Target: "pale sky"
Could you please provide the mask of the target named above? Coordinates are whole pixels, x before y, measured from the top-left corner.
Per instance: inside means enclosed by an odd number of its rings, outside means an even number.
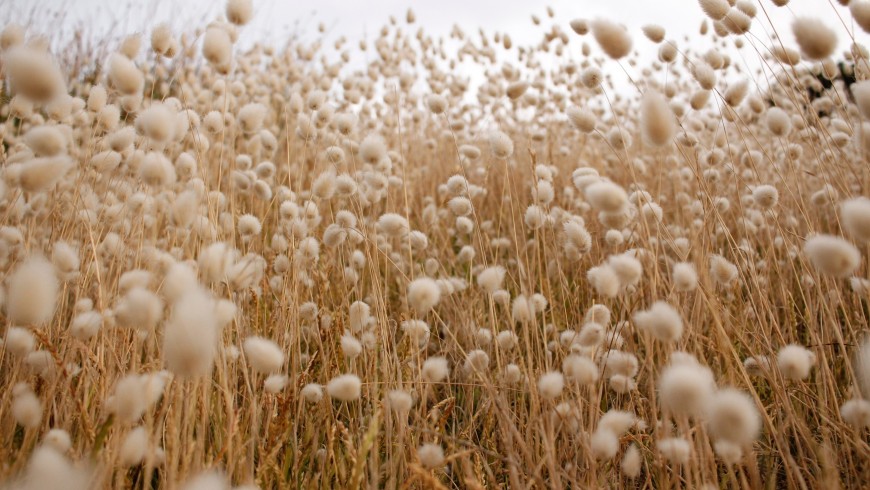
[[[571,46],[578,54],[582,41],[590,42],[595,53],[600,53],[589,35],[582,38],[574,34],[568,25],[570,19],[604,17],[619,21],[629,28],[636,47],[644,59],[654,57],[657,47],[643,37],[640,27],[648,23],[658,23],[667,29],[667,37],[684,46],[684,35],[699,41],[698,29],[704,16],[696,0],[555,0],[542,2],[522,0],[432,0],[420,1],[378,0],[357,1],[341,0],[300,1],[296,0],[253,0],[255,11],[254,21],[243,29],[239,40],[243,43],[264,39],[279,43],[287,38],[287,33],[298,29],[306,39],[313,39],[318,23],[323,22],[328,28],[328,41],[343,35],[353,42],[364,37],[373,38],[393,14],[403,27],[406,10],[411,7],[418,18],[413,31],[422,26],[430,36],[446,36],[456,23],[475,39],[478,26],[491,36],[496,31],[509,33],[516,46],[536,43],[554,21],[572,36]],[[32,31],[52,35],[60,31],[71,32],[76,26],[87,25],[100,37],[110,32],[117,36],[137,31],[146,33],[159,22],[168,22],[179,31],[202,26],[223,12],[224,0],[131,0],[127,6],[116,0],[0,0],[0,22],[14,21],[27,24],[32,11],[60,12],[60,17],[36,17],[44,20],[32,26]],[[786,7],[777,7],[769,0],[753,0],[759,10],[749,38],[758,43],[770,44],[771,22],[784,39],[786,46],[794,46],[790,25],[796,15],[817,17],[838,32],[840,51],[848,49],[852,34],[865,45],[870,44],[870,38],[852,23],[847,9],[834,0],[794,0]],[[751,48],[744,48],[742,63],[757,66],[758,57]],[[530,20],[533,13],[542,19],[542,26],[534,26]],[[555,18],[550,19],[545,11],[548,5],[555,11]]]

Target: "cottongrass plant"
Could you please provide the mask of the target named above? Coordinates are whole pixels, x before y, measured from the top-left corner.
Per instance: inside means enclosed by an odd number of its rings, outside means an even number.
[[[868,333],[870,210],[870,64],[858,30],[845,38],[820,19],[802,17],[770,26],[767,13],[789,2],[702,0],[685,10],[699,21],[699,42],[672,39],[664,25],[624,26],[618,18],[564,19],[550,7],[531,17],[540,42],[518,46],[508,32],[452,32],[446,38],[432,37],[410,9],[365,40],[327,34],[311,43],[296,39],[279,46],[238,43],[259,14],[256,1],[229,0],[221,14],[192,33],[163,24],[70,56],[35,23],[9,23],[0,32],[0,272],[0,484],[5,488],[412,488],[861,488],[870,485],[870,343]],[[870,1],[850,0],[832,6],[848,28],[870,31]],[[485,75],[472,85],[455,62],[472,63]]]

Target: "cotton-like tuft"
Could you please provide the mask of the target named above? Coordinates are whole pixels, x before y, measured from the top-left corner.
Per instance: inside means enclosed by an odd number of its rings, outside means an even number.
[[[229,35],[225,29],[217,26],[214,26],[207,29],[203,38],[202,53],[204,58],[217,68],[222,69],[228,66],[232,58],[233,43]]]
[[[579,19],[574,19],[569,22],[569,25],[573,31],[579,35],[584,35],[589,32],[589,27],[587,19],[581,19],[577,18]]]
[[[138,132],[151,139],[158,144],[163,144],[167,143],[174,138],[175,134],[176,124],[175,120],[176,114],[167,104],[156,103],[140,113],[136,118],[135,125]]]
[[[700,7],[709,18],[713,20],[722,20],[730,10],[730,6],[728,0],[699,0]]]
[[[128,57],[118,53],[113,53],[108,60],[108,76],[112,86],[121,93],[125,95],[132,95],[141,93],[144,87],[144,76],[137,66]]]
[[[219,333],[217,319],[215,315],[215,302],[205,290],[196,289],[188,292],[174,304],[172,313],[165,327],[163,347],[163,355],[167,368],[175,374],[182,377],[195,377],[209,375],[212,370],[216,353]]]
[[[620,464],[620,469],[625,476],[631,479],[637,478],[640,474],[642,467],[642,458],[639,450],[635,444],[631,444],[626,451]]]
[[[779,199],[779,194],[776,188],[771,185],[761,185],[753,188],[752,196],[755,203],[762,209],[767,210],[775,206]]]
[[[124,437],[119,453],[119,458],[122,465],[126,467],[134,466],[139,464],[144,460],[148,450],[148,434],[145,428],[140,426],[133,429]]]
[[[489,134],[489,143],[491,151],[494,157],[500,159],[507,159],[514,153],[514,144],[510,137],[501,131],[495,131]]]
[[[346,402],[350,402],[359,399],[361,392],[361,382],[359,377],[353,374],[344,374],[335,377],[328,382],[326,389],[330,397],[339,401]]]
[[[863,243],[870,243],[870,199],[864,197],[860,197],[843,202],[840,207],[842,225],[850,236]]]
[[[538,385],[538,392],[543,398],[550,399],[558,397],[562,392],[564,385],[564,377],[562,373],[553,371],[544,374],[539,378]]]
[[[244,25],[248,23],[253,16],[253,6],[251,0],[228,0],[226,6],[226,16],[229,21],[237,25]]]
[[[671,364],[665,368],[660,377],[658,383],[660,403],[664,409],[675,415],[702,416],[707,407],[715,390],[715,382],[711,369],[694,362],[687,363]]]
[[[657,91],[650,89],[645,92],[641,104],[641,123],[645,141],[652,146],[657,147],[665,145],[671,141],[676,131],[676,121],[672,111],[666,99]]]
[[[835,32],[821,21],[814,17],[797,17],[792,24],[792,29],[797,43],[804,57],[813,60],[820,60],[831,56],[837,47],[837,37]]]
[[[633,317],[634,322],[639,329],[647,331],[656,338],[664,342],[673,342],[678,340],[682,336],[683,328],[683,324],[679,312],[666,302],[660,301],[656,301],[649,309],[641,311],[635,313]]]
[[[254,370],[262,374],[271,374],[280,370],[284,362],[284,353],[274,341],[257,336],[247,337],[244,343],[244,350],[248,363],[252,366]]]
[[[441,298],[441,290],[436,282],[430,278],[424,277],[413,280],[408,286],[408,300],[409,306],[422,315],[427,313],[438,304]]]
[[[599,379],[599,369],[596,363],[589,358],[579,355],[573,354],[568,356],[563,360],[562,367],[562,371],[568,381],[581,385],[592,385]]]
[[[656,446],[661,455],[670,463],[678,465],[683,465],[688,463],[692,452],[691,444],[683,438],[674,437],[659,440]]]
[[[627,205],[627,195],[621,187],[613,183],[605,181],[601,181],[590,185],[585,188],[585,194],[586,198],[592,206],[603,211],[612,213],[621,211]]]
[[[340,339],[340,345],[342,352],[346,358],[353,359],[357,357],[362,353],[363,347],[360,341],[351,335],[349,334],[344,334]]]
[[[280,393],[287,385],[289,381],[288,376],[279,374],[272,374],[267,377],[264,381],[264,390],[269,393],[274,394]]]
[[[710,275],[716,283],[724,287],[730,287],[738,277],[739,273],[738,267],[720,255],[713,255],[710,260]]]
[[[408,392],[401,390],[391,390],[387,396],[387,401],[391,409],[398,414],[403,414],[407,415],[410,411],[413,405],[413,398]]]
[[[3,342],[3,346],[6,352],[19,357],[24,357],[35,349],[36,345],[36,338],[29,330],[23,327],[19,327],[10,326],[6,330]]]
[[[13,273],[9,276],[6,294],[6,313],[8,320],[15,324],[22,325],[43,325],[53,317],[55,309],[59,288],[54,269],[50,263],[41,257],[36,256],[28,259],[16,268]]]
[[[754,402],[750,396],[743,392],[732,388],[726,388],[716,392],[711,400],[706,418],[708,432],[714,440],[725,440],[741,445],[748,445],[757,437],[761,427],[761,419]]]
[[[261,223],[256,216],[249,214],[244,214],[239,219],[237,227],[240,235],[244,237],[259,235],[262,229]]]
[[[619,449],[619,440],[616,434],[608,430],[602,430],[600,429],[593,432],[590,439],[590,446],[592,453],[597,460],[607,460],[615,457]]]
[[[502,288],[503,283],[506,272],[504,267],[495,265],[487,268],[480,272],[477,277],[477,284],[485,291],[490,294]]]
[[[445,459],[443,450],[440,445],[430,443],[426,443],[417,448],[417,455],[423,467],[430,469],[438,468],[444,465]]]
[[[783,110],[777,107],[771,107],[766,114],[766,121],[768,129],[771,133],[777,136],[782,137],[786,136],[790,133],[792,125],[789,115]]]
[[[672,279],[674,287],[677,291],[684,292],[692,291],[696,289],[698,285],[698,274],[693,264],[686,262],[680,262],[675,264],[674,265],[672,271]]]
[[[441,95],[435,94],[431,94],[426,98],[426,102],[429,109],[435,114],[442,114],[446,109],[448,105],[447,99]]]
[[[449,369],[447,360],[443,357],[429,357],[424,361],[421,372],[424,380],[433,383],[439,383],[446,379],[449,374]]]
[[[311,383],[306,385],[300,390],[300,394],[307,402],[312,404],[317,403],[322,399],[323,395],[323,390],[320,385]]]
[[[591,24],[591,28],[593,35],[601,48],[608,56],[614,59],[619,59],[629,54],[632,47],[632,41],[627,30],[624,26],[608,20],[602,19],[596,19]]]
[[[9,81],[15,93],[20,94],[37,103],[44,103],[67,91],[62,74],[54,59],[46,52],[27,46],[19,46],[11,49],[4,55],[4,66]]]
[[[64,155],[57,155],[50,157],[33,158],[21,166],[18,176],[18,183],[24,191],[33,193],[47,191],[52,188],[61,181],[74,165],[72,159]]]
[[[854,398],[844,403],[840,409],[840,414],[844,421],[850,425],[858,429],[862,429],[870,427],[870,401],[858,398]]]
[[[58,155],[64,151],[67,143],[66,138],[62,131],[56,126],[40,126],[29,130],[24,137],[25,143],[32,149],[37,156],[45,156],[49,157]]]
[[[840,278],[847,277],[857,269],[861,261],[860,253],[854,245],[842,238],[831,235],[814,235],[805,242],[803,250],[813,264],[821,273]]]
[[[41,423],[43,411],[42,404],[40,400],[27,384],[23,383],[17,383],[12,390],[12,398],[11,413],[13,418],[17,423],[26,428],[35,428]]]
[[[780,349],[777,355],[777,366],[783,377],[789,380],[797,381],[806,379],[809,375],[811,369],[816,361],[816,356],[809,350],[802,346],[795,344],[790,344]]]

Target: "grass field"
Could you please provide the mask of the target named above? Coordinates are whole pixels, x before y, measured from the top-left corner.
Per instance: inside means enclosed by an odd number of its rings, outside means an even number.
[[[564,19],[551,10],[528,23],[541,37],[537,45],[515,46],[508,33],[452,31],[449,49],[410,11],[369,39],[298,40],[285,46],[237,45],[236,38],[257,12],[249,0],[229,0],[224,15],[187,33],[156,24],[149,32],[51,50],[52,38],[29,35],[29,25],[7,24],[0,34],[0,278],[0,487],[32,489],[149,488],[218,489],[241,488],[864,488],[870,486],[870,343],[864,343],[868,328],[870,219],[870,70],[868,50],[814,17],[772,26],[779,36],[769,41],[746,33],[786,0],[687,1],[709,50],[695,50],[693,40],[672,41],[661,25],[628,30],[615,19]],[[870,0],[842,0],[819,8],[834,9],[855,36],[870,30]],[[473,76],[456,67],[461,61],[480,68]]]

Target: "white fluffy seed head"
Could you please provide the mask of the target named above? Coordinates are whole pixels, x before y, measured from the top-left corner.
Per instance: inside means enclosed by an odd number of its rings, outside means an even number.
[[[567,109],[566,112],[568,119],[573,126],[584,133],[590,133],[595,130],[596,118],[590,111],[582,109],[581,108],[572,106]]]
[[[841,221],[844,228],[850,236],[863,243],[870,243],[870,199],[862,197],[845,201],[841,206]]]
[[[426,99],[427,105],[431,112],[435,114],[442,114],[447,108],[448,104],[447,99],[443,96],[436,94],[430,94]]]
[[[632,47],[632,41],[625,27],[614,22],[604,19],[597,19],[592,22],[591,27],[594,38],[605,53],[610,57],[614,59],[619,59],[629,54]]]
[[[29,386],[24,383],[18,383],[13,388],[13,392],[11,412],[14,419],[17,423],[26,428],[34,428],[40,425],[43,411],[41,403],[39,399]]]
[[[743,392],[732,388],[727,388],[717,391],[714,395],[709,406],[707,417],[707,424],[708,432],[714,440],[727,440],[742,446],[750,444],[755,440],[761,428],[761,419],[752,397]]]
[[[413,405],[413,397],[408,392],[401,390],[391,390],[387,396],[387,401],[391,409],[399,415],[407,415],[410,411]]]
[[[818,19],[814,17],[799,17],[792,22],[792,28],[795,39],[804,57],[813,60],[820,60],[828,57],[833,54],[837,46],[837,37],[835,31],[830,28]]]
[[[657,449],[668,462],[678,465],[683,465],[688,463],[692,452],[691,444],[683,438],[674,437],[660,440],[657,444]]]
[[[672,270],[672,279],[674,287],[677,291],[684,292],[692,291],[696,289],[698,285],[698,275],[696,270],[694,264],[686,262],[680,262],[675,264]]]
[[[598,460],[607,460],[615,457],[619,449],[619,440],[616,434],[608,430],[599,430],[594,431],[590,439],[590,447],[593,454]]]
[[[375,133],[371,133],[359,144],[359,155],[363,162],[371,165],[375,165],[387,156],[387,149],[386,144],[381,136]]]
[[[738,267],[720,255],[713,255],[710,260],[710,275],[716,283],[724,287],[730,287],[738,277],[739,273]]]
[[[477,277],[477,284],[488,293],[491,294],[497,290],[501,289],[503,284],[506,271],[504,267],[496,265],[497,266],[491,266],[481,271]]]
[[[226,7],[226,16],[229,21],[239,26],[247,24],[253,16],[253,6],[251,0],[228,0]]]
[[[339,401],[346,402],[350,402],[359,399],[361,392],[361,381],[359,377],[353,374],[344,374],[335,377],[328,382],[327,387],[327,392],[330,397]]]
[[[441,296],[441,290],[437,282],[430,278],[426,277],[422,277],[411,282],[408,287],[408,300],[409,306],[422,315],[427,313],[439,303]]]
[[[644,94],[641,104],[641,124],[643,131],[644,140],[651,146],[658,147],[665,145],[671,141],[676,131],[676,120],[669,104],[662,94],[655,90],[649,89]]]
[[[257,217],[251,214],[244,214],[239,218],[237,227],[240,235],[244,237],[249,237],[259,235],[262,229],[262,225]]]
[[[20,325],[41,325],[47,322],[53,317],[59,289],[58,282],[53,265],[40,256],[35,256],[28,259],[16,268],[9,278],[6,293],[6,311],[7,317],[12,323]]]
[[[56,126],[44,125],[30,129],[25,135],[24,140],[25,144],[32,149],[36,156],[55,156],[65,151],[67,142],[66,138],[62,131]]]
[[[199,288],[188,292],[174,304],[172,313],[166,325],[164,334],[163,355],[167,368],[175,374],[182,377],[195,377],[209,375],[212,370],[217,349],[219,330],[218,322],[215,313],[215,302],[208,292]]]
[[[286,375],[276,374],[272,374],[267,377],[264,381],[264,390],[269,393],[274,394],[280,393],[287,385],[289,381],[289,377]]]
[[[659,399],[663,408],[673,414],[679,416],[683,415],[697,417],[702,415],[707,408],[715,389],[715,383],[711,369],[694,362],[678,363],[672,363],[661,374],[658,385],[660,395]]]
[[[779,198],[779,194],[776,188],[771,185],[762,185],[754,187],[752,195],[754,202],[762,209],[767,210],[775,206],[778,202]]]
[[[585,196],[588,202],[595,208],[607,212],[615,213],[623,210],[627,203],[627,195],[623,188],[611,182],[605,181],[602,181],[589,185],[585,189]]]
[[[631,479],[637,478],[640,474],[642,467],[642,458],[639,450],[635,444],[631,444],[624,455],[620,465],[620,469],[625,476]]]
[[[7,328],[5,335],[3,344],[6,351],[15,356],[24,357],[35,349],[36,345],[36,338],[29,330],[23,327],[16,327],[12,326]]]
[[[816,361],[816,355],[804,347],[796,344],[790,344],[780,349],[777,355],[777,366],[783,377],[789,380],[797,381],[806,379],[809,375],[811,369]]]
[[[599,369],[596,363],[587,357],[579,355],[573,354],[568,356],[563,360],[562,367],[562,371],[569,382],[575,383],[579,385],[592,385],[599,379]]]
[[[783,137],[789,134],[792,126],[790,117],[786,112],[778,107],[771,107],[766,114],[766,123],[769,131],[776,136]]]
[[[870,426],[870,401],[859,398],[855,398],[846,402],[841,406],[840,411],[841,416],[846,423],[859,429],[863,429]]]
[[[349,359],[353,359],[357,357],[362,353],[363,347],[360,341],[350,334],[345,334],[340,339],[340,345],[343,355]]]
[[[145,428],[140,426],[133,429],[124,437],[119,453],[119,459],[122,466],[129,467],[139,464],[144,460],[148,450],[148,434]]]
[[[66,86],[61,72],[54,59],[47,52],[27,46],[17,46],[6,52],[4,59],[5,70],[9,81],[15,93],[22,95],[33,102],[44,103],[53,99],[58,95],[66,92]]]
[[[43,157],[33,158],[20,166],[17,176],[17,183],[24,191],[33,193],[49,191],[64,178],[67,172],[71,170],[74,164],[72,159],[64,155],[57,155],[50,157]]]
[[[607,430],[619,437],[625,434],[632,427],[637,423],[637,419],[634,413],[627,411],[612,409],[602,415],[598,423],[597,430]]]
[[[647,331],[656,338],[664,342],[673,342],[679,340],[683,331],[683,323],[679,312],[673,307],[667,303],[662,301],[656,301],[649,309],[637,312],[633,317],[634,322],[639,329]]]
[[[256,371],[262,374],[271,374],[280,370],[284,362],[284,353],[274,341],[264,338],[256,336],[246,338],[243,347],[247,361],[252,367]]]
[[[489,136],[489,142],[491,151],[494,157],[500,159],[507,159],[514,153],[514,143],[508,135],[500,131],[493,131]]]
[[[804,252],[813,264],[821,273],[841,278],[850,276],[860,265],[861,257],[859,251],[854,245],[842,238],[836,236],[820,234],[809,238],[804,245]]]
[[[68,432],[63,429],[55,428],[48,431],[42,439],[43,444],[52,448],[61,453],[67,453],[72,447],[72,440]]]
[[[144,87],[144,76],[137,66],[125,55],[118,53],[113,53],[108,60],[108,76],[112,86],[121,93],[125,95],[137,95],[141,93]]]
[[[323,390],[321,386],[317,384],[311,383],[306,385],[300,390],[300,394],[307,402],[312,404],[317,403],[322,400],[323,396]]]
[[[699,3],[704,13],[712,20],[722,20],[730,10],[730,6],[727,0],[699,0]]]
[[[227,30],[218,26],[212,26],[207,29],[203,38],[202,53],[204,58],[210,63],[219,71],[227,70],[232,59],[232,54],[233,42]]]
[[[440,445],[431,443],[426,443],[417,448],[417,454],[422,466],[428,469],[433,469],[438,468],[444,465],[445,459],[443,449]]]
[[[433,383],[439,383],[446,379],[449,374],[449,365],[445,357],[428,357],[423,364],[421,373],[424,380]]]
[[[560,372],[552,371],[542,375],[538,381],[538,393],[544,398],[549,399],[553,399],[557,397],[561,394],[564,387],[564,375]]]

